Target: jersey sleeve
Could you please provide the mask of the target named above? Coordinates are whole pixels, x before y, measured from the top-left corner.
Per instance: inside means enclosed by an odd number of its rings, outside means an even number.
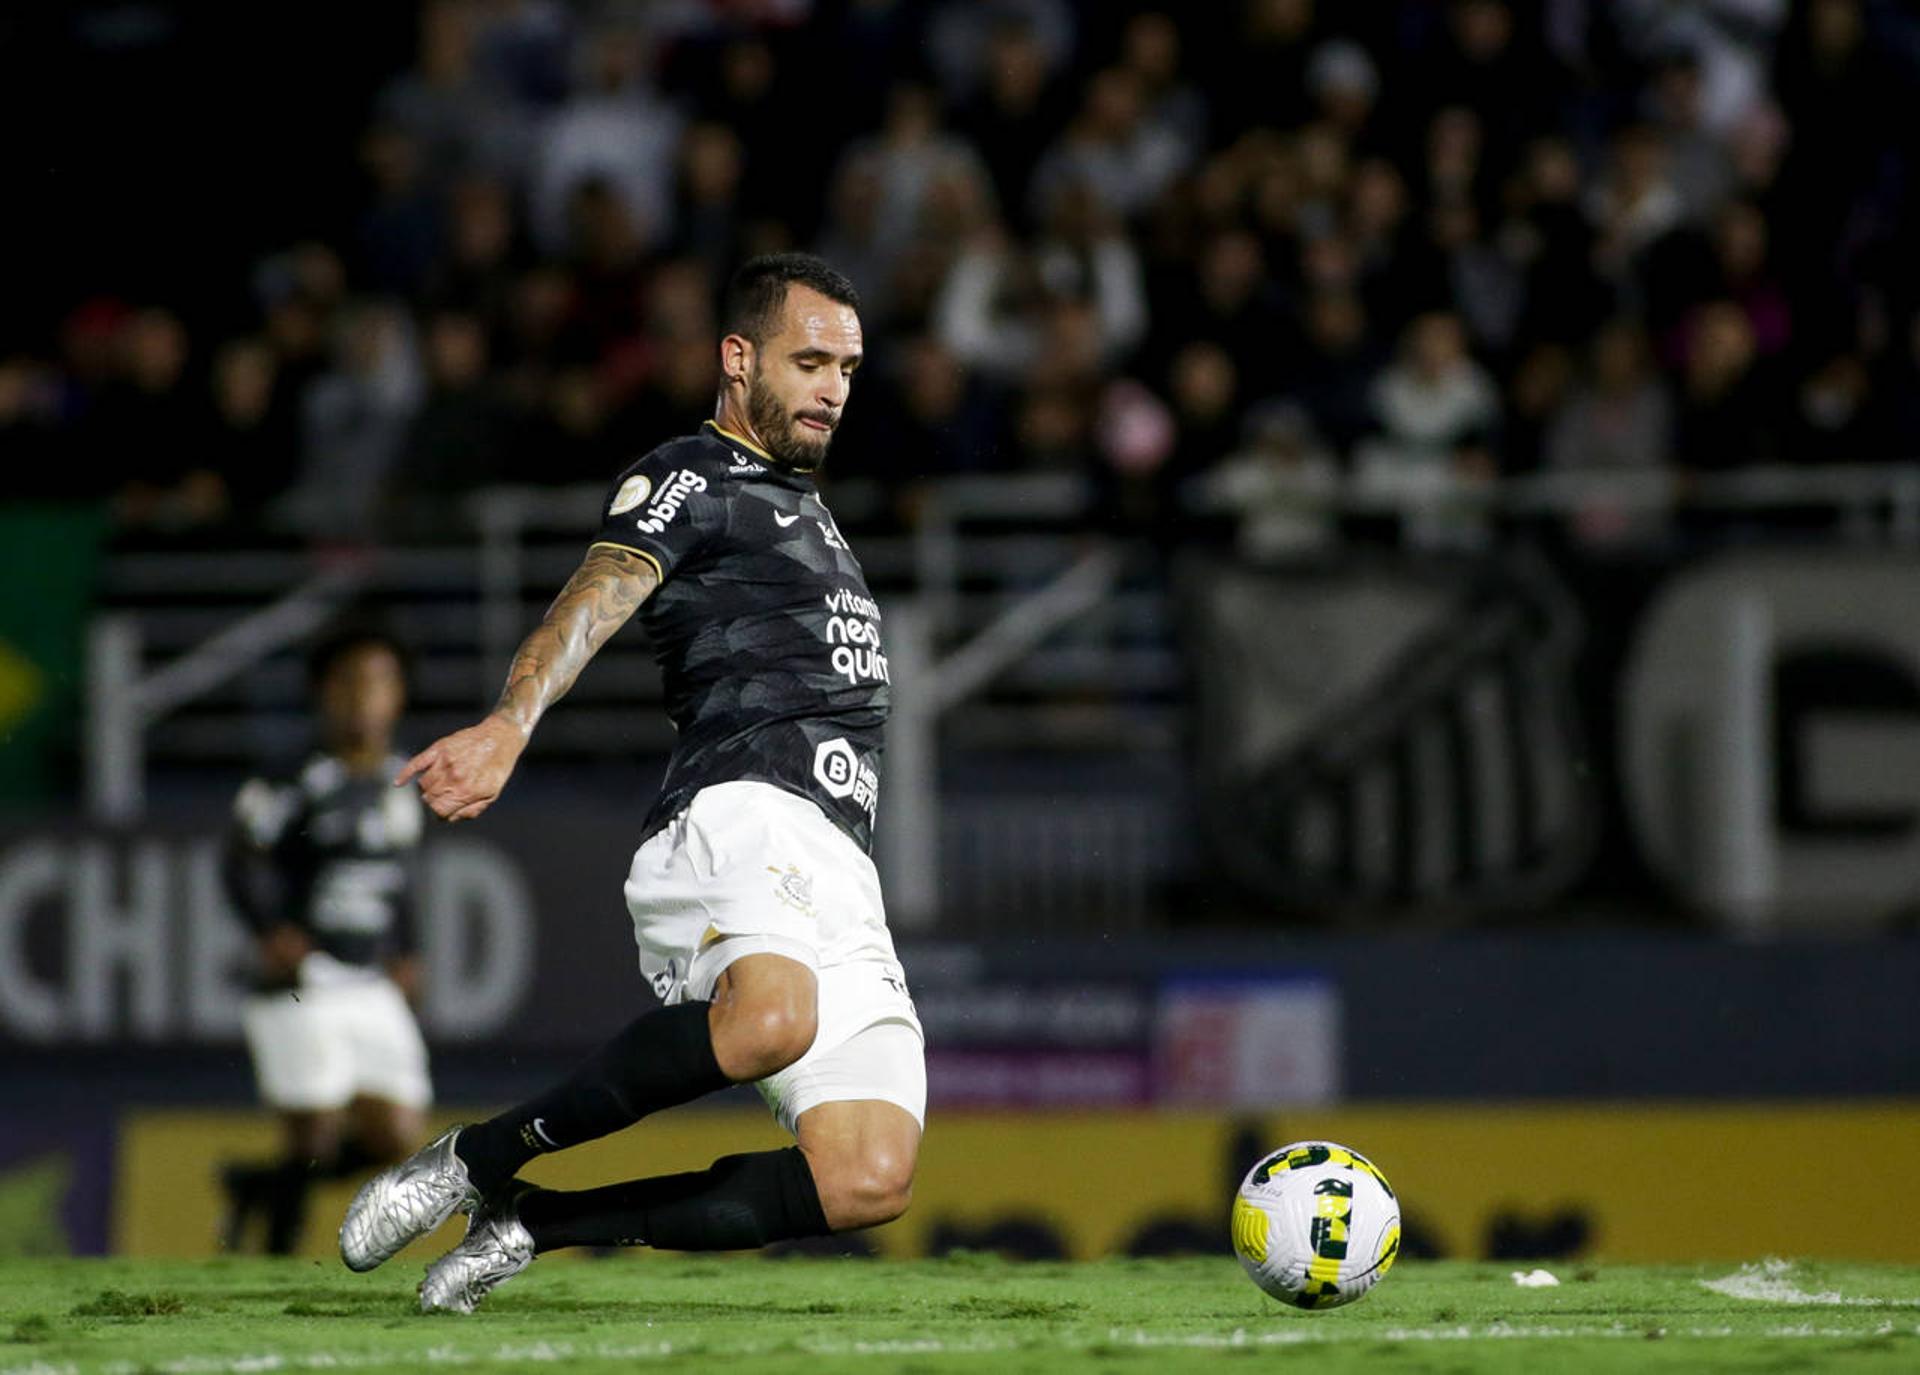
[[[695,441],[681,441],[658,448],[625,470],[612,486],[604,506],[601,526],[594,543],[631,550],[652,562],[663,581],[725,527],[726,512],[720,489],[723,472]]]
[[[235,799],[232,821],[223,848],[221,876],[232,909],[249,929],[259,935],[285,919],[285,894],[276,853],[300,804],[298,790],[257,779],[248,780]]]

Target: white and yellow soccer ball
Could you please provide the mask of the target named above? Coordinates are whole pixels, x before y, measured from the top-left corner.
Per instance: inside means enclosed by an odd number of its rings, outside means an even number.
[[[1337,1307],[1358,1300],[1384,1277],[1398,1255],[1401,1232],[1400,1203],[1381,1170],[1357,1152],[1331,1142],[1307,1141],[1291,1144],[1264,1157],[1245,1177],[1233,1204],[1231,1228],[1234,1251],[1251,1279],[1267,1294],[1292,1306],[1311,1310]]]

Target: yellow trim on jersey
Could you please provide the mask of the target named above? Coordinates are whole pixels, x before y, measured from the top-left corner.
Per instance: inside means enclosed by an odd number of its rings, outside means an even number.
[[[714,429],[717,433],[746,447],[756,454],[770,462],[777,462],[771,454],[747,438],[723,427],[716,420],[708,419],[703,424]]]
[[[643,549],[630,545],[604,539],[594,541],[588,548],[606,547],[615,548],[638,555],[652,565],[660,582],[666,581],[666,573],[656,556]]]

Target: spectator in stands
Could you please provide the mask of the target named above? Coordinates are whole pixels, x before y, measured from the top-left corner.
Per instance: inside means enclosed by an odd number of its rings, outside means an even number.
[[[511,86],[490,81],[475,59],[483,17],[479,7],[456,0],[428,0],[419,11],[418,51],[414,68],[389,84],[381,94],[376,109],[380,123],[401,133],[417,151],[427,178],[437,185],[464,174],[518,178],[527,163],[532,135],[531,117]]]
[[[1254,127],[1294,128],[1310,117],[1308,72],[1318,37],[1316,0],[1242,0],[1238,25],[1218,54],[1223,78],[1208,85],[1214,122],[1224,141],[1231,141]]]
[[[1192,501],[1204,511],[1228,514],[1236,519],[1235,550],[1241,557],[1256,562],[1274,562],[1319,552],[1337,541],[1340,464],[1316,431],[1306,410],[1292,402],[1272,402],[1257,406],[1248,414],[1244,443],[1193,482]]]
[[[980,152],[992,181],[998,205],[1013,227],[1022,231],[1031,223],[1029,185],[1040,156],[1067,120],[1066,94],[1032,25],[1010,15],[996,24],[987,39],[984,68],[976,88],[963,105],[957,126]]]
[[[1381,451],[1389,462],[1400,464],[1457,464],[1485,470],[1487,450],[1499,424],[1499,395],[1491,380],[1468,351],[1465,332],[1457,315],[1437,310],[1417,318],[1407,327],[1399,358],[1380,375],[1373,390],[1375,414],[1387,446]]]
[[[1546,440],[1546,465],[1557,470],[1660,468],[1672,461],[1673,402],[1650,366],[1646,336],[1633,321],[1618,318],[1604,326],[1594,341],[1585,375],[1551,425]]]
[[[262,337],[240,337],[223,345],[214,359],[211,390],[214,421],[209,442],[209,457],[224,481],[236,516],[253,523],[265,519],[271,502],[290,487],[296,472],[298,440],[292,407],[276,404],[280,365],[273,346]]]
[[[799,69],[802,82],[843,93],[856,79],[863,85],[872,72],[892,70],[892,62],[859,63],[856,45],[833,44],[828,51],[815,50],[806,61],[784,63],[768,38],[756,33],[736,33],[720,47],[715,70],[699,91],[696,114],[702,121],[731,131],[743,154],[739,210],[752,251],[776,251],[793,246],[819,222],[828,187],[816,126],[792,118],[791,71]],[[857,96],[835,112],[848,135],[867,127],[865,101]],[[834,63],[845,64],[846,78],[832,76]]]
[[[226,485],[203,449],[202,406],[186,383],[191,344],[181,320],[170,311],[151,307],[134,313],[117,333],[118,377],[101,395],[91,417],[88,437],[115,476],[114,515],[122,528],[164,534],[179,534],[219,522],[230,507]]]
[[[1861,0],[1524,6],[1489,0],[1422,6],[1334,6],[1294,0],[1107,11],[1062,0],[955,0],[820,7],[806,27],[731,28],[702,7],[619,9],[612,21],[537,0],[425,0],[415,61],[382,89],[359,145],[365,196],[341,210],[336,245],[307,240],[261,258],[253,279],[257,319],[157,322],[110,301],[71,314],[58,358],[8,363],[0,428],[29,452],[77,451],[100,472],[133,463],[121,510],[153,528],[269,508],[298,456],[310,495],[351,490],[392,464],[402,435],[430,469],[470,442],[483,468],[505,461],[475,427],[474,386],[539,432],[540,464],[506,463],[529,480],[604,479],[634,442],[682,427],[698,410],[711,312],[687,309],[688,285],[754,248],[816,243],[862,287],[870,340],[903,340],[900,367],[872,376],[874,431],[918,435],[938,468],[1038,462],[1086,470],[1114,414],[1137,439],[1154,409],[1117,378],[1150,384],[1181,423],[1168,472],[1226,448],[1252,405],[1291,398],[1336,455],[1378,431],[1389,470],[1483,471],[1497,449],[1511,466],[1617,467],[1643,449],[1709,468],[1780,454],[1816,461],[1920,449],[1905,348],[1887,343],[1920,291],[1910,253],[1916,145],[1899,121],[1912,21]],[[389,329],[344,306],[348,277],[391,302]],[[408,319],[422,319],[430,387],[406,379]],[[836,95],[815,124],[791,117],[800,84]],[[165,465],[196,451],[226,489]],[[373,334],[378,364],[335,340]],[[132,434],[170,437],[140,454]],[[1605,323],[1627,310],[1645,329]]]
[[[884,479],[900,475],[889,470],[899,454],[915,454],[915,477],[932,477],[1002,467],[1004,441],[1001,409],[987,383],[964,367],[934,334],[920,334],[896,344],[892,384],[882,394],[873,424],[859,433],[865,442],[844,452],[837,448],[834,461],[836,476],[858,473]]]
[[[1500,437],[1500,465],[1504,471],[1515,473],[1533,471],[1543,465],[1547,433],[1567,404],[1573,381],[1574,369],[1571,351],[1563,344],[1544,340],[1525,350],[1510,372]]]
[[[712,291],[717,292],[741,256],[746,233],[741,204],[741,187],[745,164],[744,151],[738,138],[723,125],[709,122],[690,126],[682,142],[675,225],[672,242],[674,255],[693,258],[704,266]]]
[[[1857,464],[1886,458],[1870,369],[1856,351],[1842,350],[1834,352],[1808,374],[1796,391],[1792,413],[1781,447],[1784,458],[1807,464]]]
[[[564,253],[573,236],[574,195],[583,183],[596,182],[619,202],[636,243],[647,248],[665,236],[671,225],[673,180],[683,121],[679,111],[658,96],[649,77],[653,56],[644,32],[611,24],[585,36],[580,89],[547,123],[538,140],[530,178],[531,223],[537,246],[550,257]]]
[[[572,304],[567,323],[567,343],[573,358],[592,364],[635,345],[639,336],[648,261],[639,230],[632,219],[629,204],[609,182],[592,177],[575,186],[570,203]]]
[[[515,271],[521,264],[511,189],[503,181],[471,176],[455,184],[448,197],[445,242],[428,279],[424,297],[436,307],[472,312],[481,320],[492,337],[501,338],[509,325]]]
[[[1430,249],[1443,269],[1440,277],[1475,345],[1492,356],[1505,356],[1514,344],[1525,304],[1525,279],[1523,267],[1504,246],[1482,237],[1479,208],[1470,200],[1449,198],[1434,204],[1429,216]]]
[[[456,501],[475,488],[505,479],[516,459],[517,418],[507,407],[500,392],[489,384],[489,342],[483,322],[473,313],[445,310],[428,317],[424,332],[424,359],[427,385],[423,403],[411,423],[393,484],[400,493],[415,497],[421,516],[438,528],[464,527]]]
[[[1034,265],[1044,289],[1052,296],[1087,300],[1093,304],[1099,321],[1102,353],[1110,362],[1120,360],[1140,343],[1148,328],[1148,307],[1138,255],[1118,222],[1086,183],[1072,182],[1059,187],[1046,208],[1044,228],[1036,247]]]
[[[672,437],[693,432],[711,415],[715,382],[714,360],[718,339],[714,310],[715,295],[707,264],[691,256],[664,263],[650,282],[644,326],[644,376],[638,380],[638,388],[610,419],[606,427],[609,443],[630,454],[647,451]],[[605,481],[607,473],[580,474],[583,481]]]
[[[960,182],[977,195],[986,195],[989,184],[984,167],[970,145],[942,127],[935,92],[930,86],[914,81],[896,81],[889,93],[884,124],[874,136],[858,141],[848,150],[835,177],[854,177],[871,188],[871,224],[866,269],[870,284],[879,286],[881,302],[899,262],[918,237],[926,231],[930,208],[944,184]]]
[[[1061,69],[1073,59],[1078,33],[1074,6],[1067,0],[941,0],[925,25],[924,52],[948,98],[965,101],[984,79],[995,37],[1016,26],[1030,34],[1049,70]]]
[[[1092,402],[1082,391],[1066,385],[1048,385],[1027,392],[1019,402],[1014,428],[1016,468],[1027,471],[1092,472],[1091,451]]]
[[[1572,145],[1562,137],[1535,139],[1528,147],[1512,185],[1507,217],[1497,233],[1504,249],[1514,255],[1524,274],[1524,309],[1517,333],[1522,338],[1583,345],[1606,312],[1611,295],[1594,273],[1596,234],[1581,205],[1582,171]]]
[[[1376,140],[1370,137],[1380,94],[1380,78],[1376,64],[1361,45],[1345,38],[1327,41],[1315,48],[1307,67],[1305,78],[1321,121],[1333,128],[1349,148],[1367,148]]]
[[[422,151],[412,136],[397,125],[377,124],[366,132],[361,147],[362,163],[372,187],[372,195],[356,226],[356,259],[360,273],[377,291],[409,297],[421,289],[438,253],[442,231],[439,200],[424,175]]]
[[[334,365],[307,388],[303,404],[301,476],[292,503],[296,521],[311,534],[324,539],[363,541],[386,527],[386,496],[422,394],[422,375],[407,314],[388,302],[368,301],[348,309],[337,338]]]
[[[1597,257],[1614,280],[1623,280],[1637,267],[1642,255],[1652,244],[1683,222],[1684,202],[1672,181],[1665,146],[1657,130],[1643,124],[1631,124],[1615,135],[1606,174],[1587,196],[1587,210],[1599,237]]]
[[[1482,482],[1495,475],[1494,452],[1500,418],[1499,393],[1490,378],[1470,354],[1460,318],[1448,311],[1433,311],[1416,318],[1406,329],[1398,358],[1375,381],[1372,398],[1380,435],[1358,446],[1355,473],[1363,489],[1402,504],[1404,539],[1425,546],[1480,542],[1485,536],[1485,524],[1451,506],[1460,484]]]
[[[1211,340],[1191,340],[1174,357],[1167,380],[1166,393],[1178,433],[1168,461],[1168,481],[1176,483],[1217,463],[1239,438],[1240,372],[1228,350]]]
[[[1531,22],[1523,26],[1506,0],[1449,0],[1442,42],[1420,56],[1395,80],[1415,108],[1455,107],[1472,115],[1490,149],[1489,161],[1503,169],[1511,164],[1521,142],[1536,129],[1553,126],[1560,85],[1556,66]]]
[[[1088,82],[1079,114],[1044,156],[1035,171],[1030,194],[1035,207],[1044,207],[1065,183],[1086,184],[1109,211],[1131,221],[1189,166],[1191,155],[1177,129],[1157,121],[1144,108],[1145,95],[1139,77],[1124,67],[1110,67],[1097,72]]]
[[[1148,364],[1157,370],[1169,363],[1168,350],[1190,337],[1217,340],[1247,372],[1249,385],[1267,388],[1276,385],[1274,349],[1285,338],[1284,317],[1262,246],[1254,234],[1239,228],[1212,235],[1200,248],[1189,282],[1173,284],[1154,305],[1158,347]]]
[[[1548,471],[1589,474],[1662,474],[1672,461],[1673,402],[1651,367],[1646,335],[1636,321],[1619,317],[1603,327],[1594,342],[1584,377],[1548,429],[1545,460]],[[1576,490],[1579,498],[1560,524],[1575,544],[1590,548],[1618,548],[1649,545],[1663,538],[1670,528],[1669,489],[1656,481],[1584,485]]]
[[[1646,99],[1648,121],[1658,130],[1667,149],[1674,183],[1682,202],[1681,215],[1686,221],[1705,222],[1734,188],[1734,169],[1728,141],[1707,123],[1703,69],[1699,54],[1690,46],[1681,46],[1664,53],[1656,66]]]
[[[1285,394],[1300,402],[1317,429],[1339,455],[1349,453],[1355,443],[1374,428],[1372,384],[1385,361],[1371,339],[1368,319],[1359,297],[1350,290],[1334,288],[1317,291],[1308,298],[1304,312],[1304,347],[1298,362],[1287,370]]]
[[[1694,470],[1720,470],[1767,462],[1776,456],[1774,412],[1757,369],[1758,353],[1753,329],[1744,310],[1735,302],[1725,300],[1706,303],[1694,312],[1687,331],[1680,401],[1676,421],[1676,449],[1681,464]]]
[[[1164,10],[1145,10],[1129,17],[1122,31],[1120,66],[1137,80],[1144,122],[1149,126],[1166,130],[1178,139],[1183,149],[1183,163],[1189,165],[1206,152],[1208,125],[1207,102],[1185,76],[1180,28]]]

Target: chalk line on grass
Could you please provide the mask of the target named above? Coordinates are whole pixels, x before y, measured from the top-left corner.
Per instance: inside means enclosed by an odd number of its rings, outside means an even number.
[[[1638,1324],[1544,1325],[1498,1323],[1394,1327],[1356,1334],[1325,1326],[1290,1326],[1272,1329],[1174,1333],[1118,1328],[1053,1334],[1053,1340],[983,1337],[955,1340],[917,1338],[753,1344],[707,1352],[717,1357],[748,1357],[794,1351],[816,1356],[988,1355],[1050,1347],[1066,1353],[1118,1346],[1146,1349],[1282,1348],[1339,1342],[1432,1343],[1646,1339],[1648,1328]],[[446,1367],[523,1368],[592,1359],[639,1363],[687,1353],[668,1341],[633,1344],[555,1340],[510,1342],[491,1347],[465,1347],[447,1342],[414,1349],[286,1352],[265,1351],[235,1356],[186,1356],[139,1362],[118,1359],[85,1363],[37,1361],[0,1368],[0,1375],[269,1375],[279,1372],[340,1371],[413,1364]],[[1883,1322],[1870,1329],[1792,1323],[1756,1332],[1721,1326],[1658,1329],[1664,1337],[1706,1341],[1759,1339],[1793,1341],[1920,1335],[1920,1326]]]
[[[1701,1287],[1723,1296],[1742,1300],[1780,1304],[1861,1307],[1917,1307],[1920,1300],[1891,1300],[1874,1297],[1844,1295],[1836,1291],[1811,1292],[1801,1289],[1791,1278],[1794,1264],[1773,1257],[1756,1264],[1743,1265],[1737,1273],[1717,1279],[1700,1281]]]

